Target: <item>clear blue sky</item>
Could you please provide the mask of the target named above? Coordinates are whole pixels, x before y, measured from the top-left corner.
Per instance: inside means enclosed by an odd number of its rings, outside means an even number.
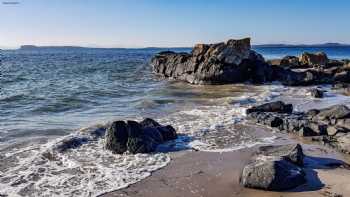
[[[337,42],[350,43],[350,0],[0,0],[0,47],[14,47],[24,44],[49,45],[70,45],[110,47],[179,46],[191,46],[199,41],[204,43],[221,41],[231,38],[252,37],[253,44],[272,43],[310,43]],[[10,5],[2,2],[16,1],[20,4]]]

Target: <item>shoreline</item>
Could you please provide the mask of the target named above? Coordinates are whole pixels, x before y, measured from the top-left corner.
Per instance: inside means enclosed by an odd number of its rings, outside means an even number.
[[[171,161],[167,166],[156,171],[149,177],[120,190],[100,195],[100,197],[136,197],[140,196],[145,197],[162,196],[177,197],[181,196],[200,197],[220,196],[225,197],[238,196],[243,197],[248,196],[277,197],[318,196],[322,197],[327,196],[350,196],[350,182],[346,181],[350,179],[349,169],[340,167],[336,168],[328,167],[336,162],[343,161],[346,163],[350,163],[350,157],[331,148],[307,141],[304,141],[290,135],[285,134],[278,136],[278,141],[272,144],[280,144],[299,143],[303,146],[307,159],[305,168],[307,173],[307,183],[294,189],[280,192],[276,192],[245,188],[239,184],[240,173],[244,166],[250,159],[260,145],[249,148],[245,148],[228,152],[211,152],[186,150],[177,152],[170,153]]]

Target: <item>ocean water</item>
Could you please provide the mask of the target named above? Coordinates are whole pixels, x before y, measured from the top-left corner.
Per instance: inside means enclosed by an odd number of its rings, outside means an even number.
[[[348,97],[333,93],[329,86],[321,87],[329,91],[326,98],[322,100],[312,99],[308,94],[308,90],[313,87],[297,88],[285,87],[277,83],[258,86],[243,84],[216,86],[196,86],[185,83],[165,80],[156,77],[148,63],[151,57],[162,49],[74,49],[16,50],[0,51],[0,195],[17,196],[93,196],[128,186],[149,176],[151,172],[165,166],[170,162],[169,152],[187,149],[194,149],[204,151],[230,151],[265,143],[273,143],[274,136],[259,136],[254,129],[245,126],[245,109],[252,105],[272,100],[284,100],[295,104],[297,110],[304,110],[311,106],[326,106],[339,103],[350,103]],[[99,125],[104,125],[114,120],[125,119],[140,120],[146,117],[151,117],[164,124],[172,124],[180,135],[179,139],[160,146],[157,152],[151,154],[125,155],[114,155],[103,149],[103,138],[95,138],[80,147],[60,154],[53,148],[63,140],[76,136],[85,136]],[[274,58],[286,55],[297,55],[304,51],[324,51],[332,58],[339,59],[350,58],[350,48],[255,48],[267,58]],[[189,48],[171,50],[189,52]]]

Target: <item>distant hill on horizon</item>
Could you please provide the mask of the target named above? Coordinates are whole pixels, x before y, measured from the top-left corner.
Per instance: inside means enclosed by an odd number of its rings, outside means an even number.
[[[180,49],[184,48],[182,49],[193,48],[191,47],[147,47],[133,48],[115,47],[105,47],[107,48],[101,47],[90,47],[72,46],[45,46],[27,45],[22,45],[18,50],[28,50],[45,49],[166,49]]]
[[[46,46],[26,45],[22,45],[21,47],[16,50],[35,50],[56,49],[66,50],[83,49],[151,49],[149,50],[156,49],[165,49],[163,50],[172,49],[189,49],[193,47],[153,47],[133,48],[118,48],[120,47],[110,48],[89,47],[73,46]],[[297,47],[350,47],[350,44],[336,43],[326,43],[322,44],[260,44],[252,45],[252,47],[257,47],[261,48],[266,47],[264,48],[290,47],[290,48]]]

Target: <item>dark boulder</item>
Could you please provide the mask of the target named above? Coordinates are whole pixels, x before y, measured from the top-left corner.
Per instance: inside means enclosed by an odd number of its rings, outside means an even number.
[[[325,93],[321,90],[317,88],[313,89],[312,89],[310,93],[312,97],[317,98],[323,98],[324,94]]]
[[[292,189],[305,183],[306,181],[305,176],[305,172],[301,168],[286,160],[280,157],[275,157],[259,156],[246,165],[242,171],[240,178],[240,182],[244,187],[275,191],[279,191],[283,190]]]
[[[290,104],[286,104],[281,101],[275,101],[277,102],[272,102],[268,103],[258,106],[252,107],[246,110],[247,114],[254,112],[269,112],[286,113],[291,113],[293,110],[293,106]]]
[[[127,121],[127,124],[123,121],[114,121],[111,125],[107,130],[105,137],[105,148],[115,153],[121,154],[127,151],[132,154],[143,153],[147,153],[155,151],[156,147],[160,144],[166,141],[176,139],[177,137],[176,130],[169,125],[163,126],[154,120],[147,118],[139,123],[135,121]]]

